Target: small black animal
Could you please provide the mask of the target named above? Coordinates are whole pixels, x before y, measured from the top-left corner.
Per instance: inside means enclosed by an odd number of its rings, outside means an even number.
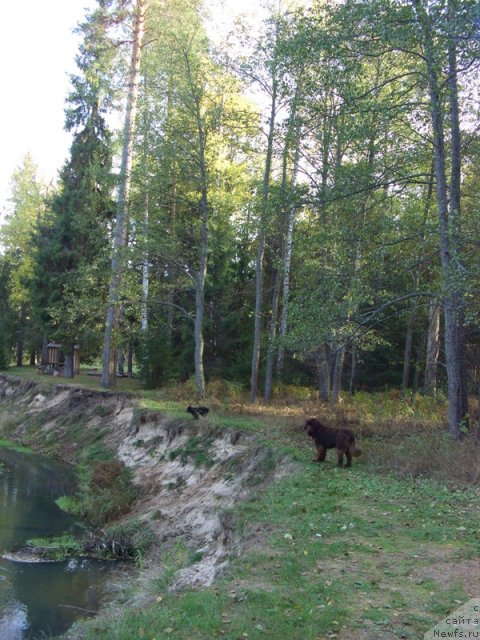
[[[345,454],[347,461],[346,466],[351,467],[352,457],[356,457],[361,455],[361,450],[356,447],[356,441],[354,433],[348,429],[335,429],[324,425],[314,417],[306,421],[304,428],[308,436],[312,438],[315,444],[317,451],[316,461],[321,462],[325,460],[327,449],[336,448],[337,452],[338,467],[343,467],[343,459]]]
[[[209,412],[209,408],[202,406],[192,407],[194,406],[188,406],[186,410],[188,412],[192,415],[195,420],[198,420],[200,416],[204,416],[208,414]]]

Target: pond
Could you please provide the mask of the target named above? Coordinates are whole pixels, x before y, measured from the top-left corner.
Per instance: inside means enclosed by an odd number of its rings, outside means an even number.
[[[55,563],[17,562],[0,557],[0,640],[29,640],[54,636],[63,633],[80,617],[89,616],[96,612],[107,590],[112,567],[116,563],[82,559],[72,559]],[[60,510],[55,503],[55,498],[72,493],[75,485],[75,479],[71,469],[40,456],[0,447],[0,556],[24,545],[26,540],[36,537],[56,536],[66,531],[73,532],[78,528],[73,517]]]

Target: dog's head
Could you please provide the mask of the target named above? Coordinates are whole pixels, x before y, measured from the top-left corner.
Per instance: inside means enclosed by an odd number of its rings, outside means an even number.
[[[308,436],[313,437],[316,433],[320,425],[319,421],[314,418],[312,418],[305,421],[304,429]]]

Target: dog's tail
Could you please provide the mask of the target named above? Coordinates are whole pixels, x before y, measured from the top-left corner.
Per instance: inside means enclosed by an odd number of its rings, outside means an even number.
[[[361,454],[362,456],[362,450],[358,448],[357,448],[355,444],[351,444],[349,448],[350,454],[354,457],[359,457]]]

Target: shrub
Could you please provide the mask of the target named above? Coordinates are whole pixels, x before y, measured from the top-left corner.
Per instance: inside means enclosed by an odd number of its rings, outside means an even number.
[[[107,551],[116,557],[128,559],[134,559],[139,560],[147,552],[154,540],[154,535],[152,531],[144,522],[135,521],[129,523],[113,526],[106,529],[101,539],[101,546]]]

